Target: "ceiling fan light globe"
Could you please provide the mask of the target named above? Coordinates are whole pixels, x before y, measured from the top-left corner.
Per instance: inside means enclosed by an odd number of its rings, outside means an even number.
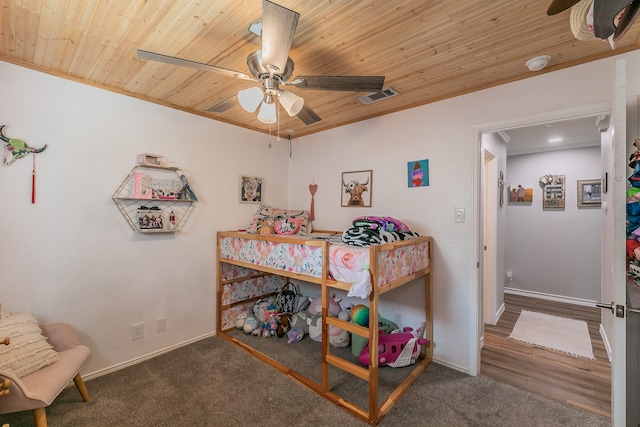
[[[242,90],[238,92],[238,100],[243,109],[251,113],[255,112],[257,108],[263,100],[263,95],[262,90],[258,87],[250,87],[252,88]]]
[[[257,117],[260,122],[267,124],[272,124],[276,123],[277,119],[276,110],[276,103],[269,103],[263,102],[258,113]]]
[[[282,91],[279,95],[279,99],[282,106],[286,110],[290,117],[296,116],[301,110],[304,105],[304,99],[290,91]]]

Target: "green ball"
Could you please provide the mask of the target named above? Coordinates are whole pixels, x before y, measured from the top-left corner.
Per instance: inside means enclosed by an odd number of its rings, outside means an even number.
[[[352,322],[357,324],[361,326],[369,326],[369,309],[366,305],[358,304],[351,309],[351,318]]]

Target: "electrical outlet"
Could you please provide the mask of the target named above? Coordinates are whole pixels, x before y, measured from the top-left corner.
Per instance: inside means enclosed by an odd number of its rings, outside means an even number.
[[[402,316],[400,312],[394,312],[394,323],[395,323],[400,327],[402,328]]]
[[[140,339],[144,337],[144,323],[139,323],[137,324],[132,324],[132,340],[136,340]]]
[[[160,318],[158,319],[157,320],[157,333],[166,331],[167,323],[167,318]]]

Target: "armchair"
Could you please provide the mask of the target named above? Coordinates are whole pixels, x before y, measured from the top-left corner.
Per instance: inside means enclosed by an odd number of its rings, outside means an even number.
[[[39,325],[43,333],[60,357],[58,361],[26,376],[19,378],[11,372],[0,370],[0,385],[9,381],[9,392],[0,399],[0,414],[4,414],[29,410],[33,410],[36,427],[47,427],[45,407],[50,405],[63,389],[73,380],[84,402],[90,401],[90,397],[79,372],[80,367],[85,363],[90,354],[89,348],[80,344],[75,327],[65,323],[46,323]]]

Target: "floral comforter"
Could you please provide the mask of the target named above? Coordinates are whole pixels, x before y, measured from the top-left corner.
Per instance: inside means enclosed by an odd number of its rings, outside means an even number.
[[[348,296],[367,298],[372,290],[372,284],[370,268],[370,248],[349,246],[324,235],[312,235],[294,236],[300,238],[300,243],[276,242],[252,239],[249,235],[245,238],[225,236],[219,239],[220,258],[250,263],[258,267],[267,267],[317,278],[322,277],[323,260],[321,247],[304,245],[304,240],[317,239],[330,240],[330,274],[335,280],[352,284]],[[378,266],[378,284],[382,286],[429,267],[429,245],[426,241],[414,245],[395,249],[379,253]]]

